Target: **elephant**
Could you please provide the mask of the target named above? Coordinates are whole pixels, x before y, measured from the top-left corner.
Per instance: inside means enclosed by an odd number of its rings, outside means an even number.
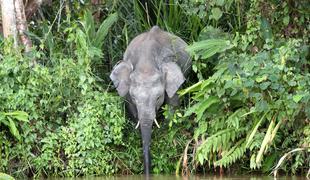
[[[162,30],[157,26],[153,26],[150,30],[135,37],[129,44],[123,56],[123,60],[119,61],[114,67],[110,75],[110,77],[119,95],[126,99],[126,106],[129,111],[129,113],[137,122],[136,128],[140,127],[142,138],[144,165],[144,173],[148,175],[150,172],[151,162],[150,149],[152,126],[154,122],[159,127],[156,117],[157,112],[164,102],[175,107],[179,104],[178,96],[176,92],[185,81],[185,77],[191,69],[191,60],[189,55],[185,50],[187,44],[180,38],[172,34]]]

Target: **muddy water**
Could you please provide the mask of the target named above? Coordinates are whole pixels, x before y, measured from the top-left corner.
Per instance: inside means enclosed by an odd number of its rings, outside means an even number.
[[[224,177],[216,176],[199,176],[179,177],[171,175],[153,175],[149,177],[147,177],[143,175],[130,175],[128,176],[117,176],[97,177],[91,177],[75,178],[49,179],[52,180],[102,180],[240,180],[290,180],[302,180],[307,178],[301,176],[297,177],[293,176],[288,176],[286,177],[284,176],[276,178],[276,179],[271,176],[222,176]]]

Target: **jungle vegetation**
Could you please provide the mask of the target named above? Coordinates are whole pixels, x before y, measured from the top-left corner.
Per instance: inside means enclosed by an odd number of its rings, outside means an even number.
[[[152,159],[152,173],[174,173],[182,175],[212,173],[237,174],[264,173],[300,174],[304,176],[310,172],[310,66],[309,45],[310,23],[310,2],[306,0],[295,1],[291,0],[168,0],[150,1],[147,8],[137,0],[124,1],[120,0],[62,0],[56,1],[44,0],[42,4],[30,5],[36,1],[23,1],[27,20],[27,29],[24,34],[29,41],[16,44],[16,37],[0,38],[0,172],[16,177],[37,177],[58,176],[65,177],[95,175],[128,174],[138,174],[143,173],[141,140],[140,133],[134,129],[135,123],[128,119],[123,101],[117,94],[108,77],[113,66],[121,59],[126,47],[132,38],[156,25],[179,36],[189,44],[187,51],[191,54],[193,61],[192,72],[179,94],[181,98],[181,106],[172,115],[165,105],[160,112],[161,129],[153,128],[151,149]],[[37,7],[28,10],[28,6]]]

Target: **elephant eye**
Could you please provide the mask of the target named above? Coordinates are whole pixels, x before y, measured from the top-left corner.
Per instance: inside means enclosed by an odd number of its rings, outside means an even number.
[[[159,102],[161,97],[162,96],[158,96],[157,98],[157,102]]]

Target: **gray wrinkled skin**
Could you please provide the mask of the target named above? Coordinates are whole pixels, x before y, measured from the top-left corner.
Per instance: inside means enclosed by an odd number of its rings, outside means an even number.
[[[124,55],[123,60],[118,63],[114,68],[110,76],[110,77],[120,96],[125,97],[126,98],[127,106],[133,118],[139,120],[143,143],[144,165],[144,170],[145,174],[149,174],[150,172],[151,161],[149,149],[151,140],[152,125],[156,117],[156,113],[163,103],[165,102],[174,106],[178,105],[178,98],[176,92],[185,80],[185,76],[190,69],[191,65],[190,57],[184,49],[187,45],[182,39],[167,32],[162,31],[159,27],[155,26],[149,31],[141,34],[133,39],[127,48]]]

